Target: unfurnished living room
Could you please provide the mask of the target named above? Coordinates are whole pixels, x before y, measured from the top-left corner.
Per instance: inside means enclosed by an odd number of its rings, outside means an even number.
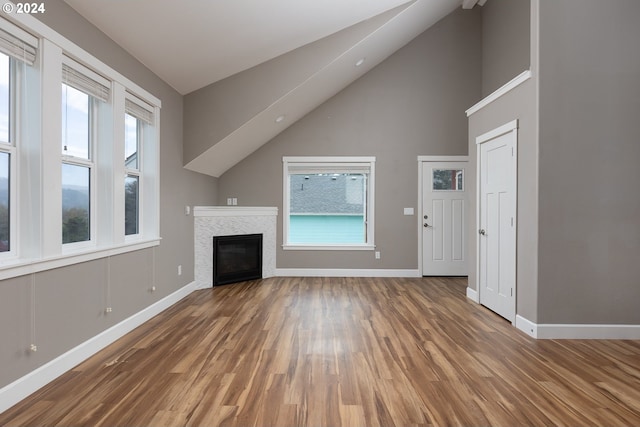
[[[637,125],[640,108],[640,2],[634,0],[379,0],[274,1],[58,0],[24,3],[4,1],[0,23],[0,426],[640,426],[640,191],[640,142]]]

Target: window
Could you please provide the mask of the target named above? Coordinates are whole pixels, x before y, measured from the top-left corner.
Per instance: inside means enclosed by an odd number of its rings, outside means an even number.
[[[284,249],[308,249],[365,250],[374,248],[373,230],[375,157],[284,157],[284,221]]]
[[[12,180],[11,171],[11,158],[13,150],[13,145],[10,139],[10,125],[13,114],[11,112],[10,67],[10,57],[4,54],[0,53],[0,252],[9,252],[11,243],[10,222],[10,196],[11,198],[10,184]]]
[[[432,169],[432,189],[435,191],[464,191],[463,182],[463,170],[449,169]]]
[[[19,143],[18,118],[16,113],[23,106],[22,97],[27,91],[24,76],[27,66],[32,66],[35,60],[37,40],[30,35],[11,24],[6,24],[0,30],[0,252],[3,257],[15,255],[17,228],[17,203],[15,203],[17,191],[17,178],[16,169]]]
[[[22,21],[24,17],[15,15],[16,25],[0,17],[0,272],[5,279],[159,245],[159,124],[160,100],[36,20]]]
[[[11,84],[10,71],[10,57],[4,54],[0,53],[0,143],[9,144],[10,121],[12,116],[11,111],[10,82]]]
[[[62,240],[63,244],[87,241],[91,238],[90,226],[91,194],[91,173],[93,166],[91,159],[91,136],[90,127],[91,123],[92,97],[83,92],[63,83],[62,88],[62,157]]]
[[[78,64],[74,68],[64,63],[62,71],[61,99],[62,135],[61,141],[62,147],[62,244],[92,241],[92,192],[95,173],[94,148],[97,132],[99,103],[109,101],[109,81],[98,82],[94,78],[103,79]],[[79,68],[85,72],[77,71]]]
[[[0,252],[9,252],[11,243],[10,228],[10,178],[10,154],[4,151],[0,151]]]
[[[141,197],[144,160],[142,156],[146,138],[145,129],[153,123],[153,108],[136,97],[128,94],[125,103],[125,153],[124,157],[125,167],[125,236],[136,235],[140,233],[141,204],[140,203]]]
[[[125,235],[134,235],[139,233],[139,173],[138,160],[139,154],[141,127],[138,119],[130,114],[125,113],[125,204]]]

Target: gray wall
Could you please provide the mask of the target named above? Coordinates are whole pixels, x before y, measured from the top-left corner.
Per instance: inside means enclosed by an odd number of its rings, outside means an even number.
[[[508,82],[514,77],[530,68],[534,70],[532,78],[469,117],[469,165],[468,184],[474,191],[470,198],[467,221],[470,239],[468,243],[469,275],[469,288],[478,290],[476,266],[477,232],[476,216],[477,202],[475,193],[476,183],[477,149],[475,138],[513,120],[518,120],[518,184],[517,217],[516,313],[533,322],[537,322],[538,316],[538,129],[537,81],[536,70],[538,61],[537,54],[537,13],[537,0],[533,6],[531,0],[493,0],[487,2],[482,10],[483,40],[482,48],[483,96],[487,95]],[[523,47],[523,37],[526,43]]]
[[[469,201],[468,218],[468,258],[471,262],[469,269],[469,287],[478,291],[476,268],[477,229],[476,218],[477,203],[475,194],[476,182],[477,152],[476,137],[514,120],[518,120],[518,188],[517,211],[517,274],[516,313],[533,322],[537,322],[537,295],[538,291],[537,274],[537,234],[538,226],[537,203],[537,174],[538,170],[537,155],[538,148],[537,133],[536,83],[533,78],[469,117],[469,172],[467,176],[468,188],[474,189]]]
[[[487,96],[525,70],[529,69],[530,63],[530,0],[489,0],[482,8],[482,95]]]
[[[403,207],[417,207],[418,193],[418,155],[467,155],[467,121],[463,111],[480,99],[481,85],[480,77],[481,27],[480,12],[477,8],[470,11],[456,10],[375,68],[292,126],[220,177],[218,202],[225,205],[227,197],[237,197],[241,206],[276,206],[282,209],[282,156],[321,155],[357,155],[376,156],[376,246],[381,252],[381,260],[375,260],[372,251],[284,251],[279,248],[282,243],[282,214],[278,220],[278,239],[277,268],[358,268],[417,269],[418,223],[416,216],[403,216]]]
[[[162,241],[159,247],[125,254],[0,282],[0,387],[6,385],[95,335],[193,281],[193,217],[184,215],[184,205],[213,205],[217,197],[217,179],[187,171],[182,168],[182,124],[183,100],[181,96],[60,0],[47,0],[47,12],[36,17],[162,100],[160,139],[161,143],[160,157],[161,167],[160,190],[160,233]],[[153,293],[149,292],[154,265],[157,291]],[[32,354],[27,351],[33,340],[38,346],[38,351]],[[108,297],[113,312],[106,316],[104,312]],[[183,276],[177,276],[177,264],[183,265]],[[110,283],[106,282],[109,271]]]
[[[640,181],[640,141],[637,122],[640,109],[640,24],[640,3],[636,0],[564,0],[540,2],[540,159],[539,322],[544,323],[569,323],[640,324],[640,199],[637,185]]]
[[[184,163],[186,164],[222,140],[252,118],[301,84],[319,69],[334,60],[336,56],[343,53],[389,20],[407,6],[399,7],[347,28],[339,32],[299,48],[188,94],[184,97]]]

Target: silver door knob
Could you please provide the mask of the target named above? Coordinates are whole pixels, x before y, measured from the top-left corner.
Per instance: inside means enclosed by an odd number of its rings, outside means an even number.
[[[485,234],[486,236],[486,233],[484,229],[481,229],[477,232],[479,232],[479,234],[484,236]]]
[[[427,223],[424,223],[423,226],[426,228],[432,227]]]

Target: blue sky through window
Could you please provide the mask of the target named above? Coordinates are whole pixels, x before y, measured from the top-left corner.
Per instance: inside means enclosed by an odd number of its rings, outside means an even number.
[[[90,136],[89,129],[89,106],[90,96],[85,93],[65,84],[62,84],[62,154],[72,156],[84,159],[89,159],[90,154],[89,147]]]
[[[10,80],[9,73],[10,75],[9,66],[10,62],[8,56],[0,53],[0,142],[9,142],[10,122],[10,111],[9,88]]]
[[[138,119],[135,117],[125,113],[125,159],[127,168],[138,169],[138,163],[136,154],[138,150]]]

